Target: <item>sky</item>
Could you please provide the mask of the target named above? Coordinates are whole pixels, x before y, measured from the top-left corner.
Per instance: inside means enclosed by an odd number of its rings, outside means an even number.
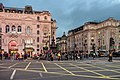
[[[24,8],[24,6],[29,5],[31,5],[33,8],[33,10],[43,11],[44,10],[50,11],[51,15],[52,13],[52,18],[56,20],[57,22],[57,28],[58,26],[57,33],[57,37],[61,37],[63,35],[63,31],[64,33],[65,31],[67,36],[68,31],[75,28],[79,27],[85,23],[90,21],[94,21],[99,22],[108,19],[110,17],[112,17],[116,19],[120,20],[120,0],[0,0],[0,3],[3,3],[4,6],[9,7],[13,7]]]

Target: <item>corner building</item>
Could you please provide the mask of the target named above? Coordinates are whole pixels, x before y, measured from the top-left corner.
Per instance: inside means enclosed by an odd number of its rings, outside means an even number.
[[[67,38],[67,52],[70,53],[75,53],[73,52],[79,53],[83,52],[84,54],[88,53],[89,55],[91,51],[93,51],[92,47],[94,44],[95,50],[96,51],[105,51],[107,52],[112,49],[115,49],[115,51],[120,51],[120,20],[116,20],[116,19],[110,17],[109,19],[108,17],[108,19],[101,22],[87,22],[83,25],[79,27],[72,30],[69,30]],[[112,45],[111,39],[113,39],[114,43],[111,47],[111,43]]]
[[[2,30],[1,35],[2,33],[2,39],[1,41],[2,45],[2,49],[8,53],[14,53],[19,52],[17,53],[22,53],[26,52],[27,53],[31,56],[35,53],[42,53],[43,51],[43,47],[48,46],[48,49],[51,43],[51,39],[54,38],[56,43],[56,20],[53,20],[49,11],[34,11],[32,8],[32,6],[25,6],[25,8],[7,7],[5,7],[1,2],[0,4],[0,29]]]

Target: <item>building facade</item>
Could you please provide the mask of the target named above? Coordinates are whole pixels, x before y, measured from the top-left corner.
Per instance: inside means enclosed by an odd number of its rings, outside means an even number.
[[[26,53],[30,54],[30,56],[34,53],[41,53],[43,51],[43,47],[47,45],[49,48],[49,46],[51,43],[51,39],[54,38],[56,43],[56,20],[53,20],[51,15],[49,11],[34,11],[32,8],[32,6],[25,6],[25,8],[7,7],[5,7],[1,2],[0,7],[0,25],[2,37],[1,44],[2,42],[2,49],[7,52],[10,53],[14,53],[19,52],[17,53],[22,53],[26,52]]]
[[[93,46],[95,47],[95,51],[110,51],[108,50],[115,49],[117,51],[119,51],[120,49],[120,20],[117,20],[113,18],[108,18],[107,20],[100,22],[88,22],[81,26],[75,29],[71,30],[68,32],[67,41],[67,51],[68,53],[81,52],[85,52],[89,54],[90,54],[91,51],[93,51]]]
[[[61,51],[61,53],[67,53],[67,37],[65,33],[66,32],[64,32],[62,37],[58,37],[56,38],[56,42],[58,50],[59,51]]]

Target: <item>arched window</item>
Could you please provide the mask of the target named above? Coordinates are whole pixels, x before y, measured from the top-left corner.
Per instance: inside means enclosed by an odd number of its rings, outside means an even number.
[[[6,25],[6,33],[10,32],[10,28],[9,25]]]
[[[13,24],[12,28],[12,32],[16,31],[16,28]]]
[[[22,30],[21,26],[18,26],[18,32],[21,32]]]
[[[38,22],[40,19],[38,15],[37,18]]]
[[[29,26],[28,26],[26,30],[26,33],[29,34],[31,33],[31,30]]]

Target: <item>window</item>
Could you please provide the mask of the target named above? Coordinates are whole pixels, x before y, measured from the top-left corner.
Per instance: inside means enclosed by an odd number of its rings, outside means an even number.
[[[10,32],[10,28],[9,25],[6,25],[6,33]]]
[[[47,33],[44,33],[44,35],[47,35]]]
[[[39,42],[39,37],[37,37],[37,42]]]
[[[21,26],[18,26],[18,32],[21,32],[22,31]]]
[[[37,48],[39,48],[39,44],[37,44]]]
[[[36,50],[39,51],[39,49]]]
[[[38,15],[37,18],[38,22],[40,19]]]
[[[13,24],[12,29],[13,32],[16,31],[16,28]]]
[[[37,25],[37,29],[38,28],[41,26]]]
[[[29,34],[31,33],[30,27],[28,26],[26,30],[26,33]]]
[[[37,32],[38,36],[40,33],[38,29]]]
[[[44,16],[44,19],[47,20],[47,16]]]
[[[53,34],[54,36],[54,31]]]

